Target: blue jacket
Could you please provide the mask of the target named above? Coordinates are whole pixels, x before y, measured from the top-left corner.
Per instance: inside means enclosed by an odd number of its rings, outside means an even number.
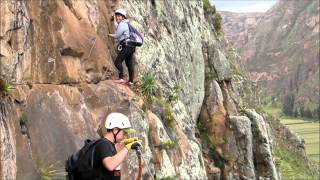
[[[128,39],[130,37],[129,32],[129,28],[128,24],[129,20],[127,19],[125,19],[121,21],[116,27],[116,33],[111,35],[113,36],[111,37],[113,37],[119,42],[123,40]]]

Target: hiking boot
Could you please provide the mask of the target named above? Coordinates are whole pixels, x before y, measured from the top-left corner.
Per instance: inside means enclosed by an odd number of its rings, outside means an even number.
[[[129,81],[128,83],[127,81],[127,85],[131,87],[132,85],[133,87],[134,83]]]
[[[122,79],[117,79],[119,80],[115,80],[112,82],[123,84],[127,83],[129,81]]]

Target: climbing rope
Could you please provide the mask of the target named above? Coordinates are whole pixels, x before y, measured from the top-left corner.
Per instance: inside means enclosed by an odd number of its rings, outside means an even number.
[[[91,46],[88,56],[82,60],[88,60],[91,55],[92,51],[95,46],[96,42],[96,37],[92,37],[89,39],[89,43],[90,41]]]
[[[138,176],[139,177],[141,178],[142,172],[142,160],[147,161],[147,159],[143,154],[143,150],[142,148],[138,146],[138,150],[137,148],[136,153],[138,158],[139,164],[139,168],[137,180],[139,180]],[[133,109],[132,109],[134,105],[137,110],[139,109],[137,105],[132,101],[132,97],[129,97],[124,91],[122,92],[123,96],[128,97],[129,107],[129,119],[133,120],[133,116],[132,113]],[[148,165],[143,166],[147,168],[147,171],[151,178],[154,180],[154,176],[152,174],[150,169]],[[133,134],[134,137],[138,137],[139,134],[136,130]]]
[[[143,152],[141,147],[138,147],[138,148],[137,152],[138,150],[142,159],[141,158],[141,162],[143,159],[146,163],[146,158],[142,155],[143,153],[141,152]],[[154,180],[154,176],[152,174],[150,169],[148,165],[143,166],[146,167],[148,172],[148,173],[153,180]]]
[[[142,176],[142,160],[141,155],[142,157],[140,149],[138,149],[137,148],[136,153],[138,160],[138,174],[136,180],[140,180]]]

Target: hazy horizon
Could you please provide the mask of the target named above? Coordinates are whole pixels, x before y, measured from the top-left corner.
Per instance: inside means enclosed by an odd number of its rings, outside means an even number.
[[[215,5],[216,9],[219,11],[241,12],[265,12],[271,8],[278,0],[210,0],[211,3]]]

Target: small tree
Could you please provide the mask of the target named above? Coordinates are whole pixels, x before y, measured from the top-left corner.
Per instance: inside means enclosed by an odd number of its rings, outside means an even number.
[[[314,110],[314,114],[313,112],[314,116],[313,117],[319,120],[317,121],[320,121],[319,119],[320,115],[320,105],[317,105],[319,106],[315,109]]]
[[[294,100],[294,96],[292,95],[286,95],[284,98],[284,100],[282,110],[285,115],[292,116],[293,114]]]
[[[220,32],[221,32],[222,28],[222,24],[221,26],[222,20],[222,16],[218,13],[216,13],[213,20],[213,24],[215,29],[217,33]]]
[[[216,9],[215,6],[210,4],[209,0],[203,0],[204,11],[209,14],[215,14],[216,13]]]
[[[306,109],[304,113],[304,117],[309,118],[313,118],[313,117],[312,113],[310,109]]]

